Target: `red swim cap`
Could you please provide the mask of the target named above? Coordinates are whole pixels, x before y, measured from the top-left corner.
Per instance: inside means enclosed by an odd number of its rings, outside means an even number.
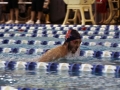
[[[81,39],[81,37],[77,30],[71,29],[69,30],[68,30],[65,37],[65,41],[68,42],[69,42],[76,39]]]

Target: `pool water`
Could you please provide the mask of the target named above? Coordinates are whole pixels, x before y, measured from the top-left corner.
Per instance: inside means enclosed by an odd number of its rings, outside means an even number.
[[[98,75],[92,74],[88,72],[73,73],[71,72],[63,71],[58,73],[54,72],[46,72],[41,70],[33,71],[16,70],[14,71],[5,71],[1,70],[0,73],[1,74],[0,79],[1,85],[9,85],[17,88],[20,87],[38,88],[41,88],[45,90],[82,90],[95,90],[93,89],[102,90],[116,90],[120,88],[120,81],[119,76],[116,76],[115,78],[114,74],[108,74]]]
[[[34,88],[39,89],[40,88],[44,90],[118,90],[120,87],[120,76],[119,74],[117,75],[113,73],[101,73],[81,72],[69,72],[68,70],[56,71],[48,71],[41,69],[32,70],[18,69],[12,70],[1,67],[0,70],[0,86],[7,86],[5,85],[16,87],[16,88],[20,87],[25,88],[23,87]],[[57,60],[54,62],[61,63],[80,63],[91,64],[114,65],[119,65],[120,63],[120,31],[118,27],[118,31],[114,31],[114,32],[118,32],[117,38],[95,39],[84,38],[82,39],[82,43],[80,49],[82,51],[86,51],[90,50],[95,51],[101,51],[118,52],[119,54],[118,56],[114,57],[102,57],[84,56],[80,56],[76,58]],[[46,37],[50,34],[46,34],[46,36],[33,37],[29,36],[19,36],[15,35],[11,37],[3,35],[5,36],[0,35],[0,48],[15,48],[38,49],[42,49],[44,50],[52,48],[64,42],[64,38],[48,37]],[[42,54],[43,53],[34,53],[30,54],[24,53],[15,53],[4,51],[6,52],[0,52],[0,60],[3,61],[23,61],[28,62],[32,61],[36,62]],[[15,29],[15,31],[9,31],[9,29],[5,31],[7,32],[2,32],[2,34],[13,34],[17,33],[22,34],[30,34],[31,30],[30,32],[19,31],[19,29]],[[40,44],[41,43],[36,43],[36,44],[25,42],[28,41],[44,41],[48,42],[51,41],[58,42],[62,42],[55,45],[56,44],[45,44],[45,42]],[[23,40],[27,40],[22,43],[18,44],[18,43],[11,42],[7,42],[7,40],[16,40],[14,41]],[[91,45],[85,44],[86,42],[91,43],[89,42],[98,43],[94,45]],[[103,35],[90,34],[86,36],[101,36]],[[109,45],[109,43],[118,43],[116,44],[118,45],[114,46]],[[53,31],[56,29],[52,30],[44,29],[44,31]],[[112,33],[111,35],[105,35],[113,37]],[[85,36],[87,35],[82,34],[80,35]],[[92,29],[95,26],[91,26]],[[100,43],[105,43],[103,44],[98,44]],[[113,31],[109,31],[109,32],[113,32]],[[101,27],[103,26],[98,26]],[[115,27],[117,26],[112,26]]]

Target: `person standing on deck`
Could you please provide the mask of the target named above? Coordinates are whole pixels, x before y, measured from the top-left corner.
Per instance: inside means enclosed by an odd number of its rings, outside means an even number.
[[[35,13],[37,13],[37,19],[36,24],[41,24],[41,20],[40,22],[42,16],[42,12],[44,3],[44,0],[32,0],[32,10],[31,8],[32,12],[31,10],[31,16],[30,20],[25,23],[28,24],[34,24],[34,21]]]
[[[18,3],[19,0],[7,0],[8,2],[8,7],[10,10],[10,20],[5,23],[8,24],[14,24],[12,23],[18,24],[19,23],[18,18],[19,16]],[[15,13],[15,19],[14,18],[14,11]],[[15,21],[14,23],[14,19]]]

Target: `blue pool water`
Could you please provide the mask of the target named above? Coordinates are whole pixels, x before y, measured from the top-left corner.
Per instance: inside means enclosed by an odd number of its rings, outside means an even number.
[[[18,87],[25,88],[40,89],[40,88],[44,90],[118,90],[120,87],[120,76],[119,74],[111,73],[93,73],[85,71],[86,72],[68,72],[68,70],[56,71],[50,72],[52,71],[48,71],[41,69],[32,70],[18,69],[12,70],[6,69],[2,66],[0,69],[0,86],[12,86],[18,88]],[[32,61],[37,62],[38,58],[43,54],[40,52],[28,53],[24,52],[19,54],[19,50],[15,52],[14,53],[8,50],[5,50],[5,48],[14,48],[18,49],[23,48],[27,49],[28,52],[30,48],[31,49],[40,49],[44,50],[52,48],[63,43],[64,39],[65,38],[52,37],[48,37],[49,34],[50,36],[50,32],[43,37],[43,36],[36,37],[29,36],[31,33],[31,31],[28,32],[24,31],[19,31],[22,29],[5,29],[4,27],[8,28],[10,27],[3,26],[1,25],[3,32],[1,30],[0,35],[0,48],[2,49],[0,52],[0,60],[3,61],[17,61],[15,62],[23,61],[28,62]],[[68,59],[56,60],[57,63],[83,63],[92,65],[96,64],[105,65],[114,65],[116,66],[120,64],[120,29],[115,26],[112,27],[117,30],[116,31],[112,30],[107,32],[117,32],[117,38],[113,38],[114,37],[114,33],[109,35],[107,33],[107,35],[103,34],[103,35],[96,33],[98,34],[88,34],[90,33],[80,34],[83,36],[104,36],[109,37],[107,36],[113,37],[111,38],[106,38],[102,39],[96,38],[98,39],[83,38],[80,50],[86,52],[90,50],[93,51],[98,51],[102,52],[106,51],[111,52],[115,52],[108,57],[104,55],[102,54],[104,53],[94,56],[95,55],[90,56],[87,54],[83,56],[81,54],[80,56],[76,58]],[[47,28],[42,31],[59,31],[61,30],[50,29],[48,30]],[[23,36],[21,35],[13,35],[15,36],[5,35],[6,34],[17,34],[15,33],[24,34]],[[50,44],[46,43],[50,41],[59,42],[58,44],[54,44],[52,43]],[[29,44],[28,41],[41,41],[42,43],[29,42]],[[95,26],[89,26],[91,27],[85,26],[88,28],[92,28]],[[30,30],[34,31],[34,29],[24,29],[26,30]],[[22,41],[24,42],[15,43],[18,41]],[[93,31],[89,29],[90,30],[86,30],[86,33],[88,31]],[[90,45],[87,44],[91,42],[93,43]],[[105,31],[101,31],[101,33],[105,33]],[[103,29],[104,27],[107,31],[106,27],[104,25]],[[63,35],[60,33],[58,33],[58,35]],[[98,26],[99,28],[101,27],[102,28],[102,26]],[[85,31],[84,31],[80,30],[84,33]],[[28,35],[28,36],[25,35],[29,34]],[[21,27],[23,26],[18,26]],[[9,41],[12,40],[14,41]],[[96,43],[95,45],[93,44]]]

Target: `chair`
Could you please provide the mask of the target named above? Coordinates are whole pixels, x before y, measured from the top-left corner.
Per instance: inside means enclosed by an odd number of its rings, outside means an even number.
[[[120,17],[118,16],[119,14],[119,7],[118,9],[119,5],[119,0],[108,0],[109,8],[110,8],[110,12],[109,16],[105,22],[106,24],[109,23],[115,23],[114,17],[115,18]],[[116,9],[115,7],[114,9],[113,3],[114,2],[116,2],[118,4]]]
[[[65,18],[63,24],[65,24],[69,21],[73,21],[74,23],[75,24],[76,24],[77,14],[78,10],[80,10],[80,12],[82,20],[82,25],[85,25],[86,22],[92,22],[92,24],[95,24],[94,15],[93,17],[92,8],[92,4],[96,1],[94,0],[64,0],[64,1],[67,5],[67,10]],[[68,19],[69,13],[70,13],[70,9],[73,9],[75,11],[74,18],[72,19]],[[89,11],[90,15],[90,19],[86,19],[85,17],[85,13],[84,13],[86,10]]]

